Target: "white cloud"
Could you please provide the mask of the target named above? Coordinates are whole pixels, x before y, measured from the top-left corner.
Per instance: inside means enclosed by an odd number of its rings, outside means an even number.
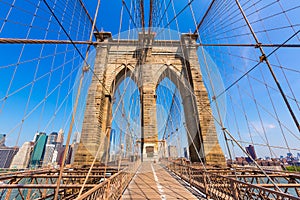
[[[266,124],[266,128],[269,129],[275,129],[276,127],[274,124],[270,123],[271,124]]]

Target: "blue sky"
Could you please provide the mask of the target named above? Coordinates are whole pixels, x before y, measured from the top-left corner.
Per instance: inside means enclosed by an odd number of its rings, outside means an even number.
[[[49,133],[63,128],[67,130],[78,79],[78,71],[83,64],[79,54],[72,45],[39,45],[1,44],[0,53],[0,132],[8,134],[7,145],[20,145],[24,142],[32,139],[36,131],[45,131]],[[262,63],[246,77],[220,97],[218,101],[224,122],[229,131],[246,146],[253,141],[261,156],[270,154],[268,147],[259,145],[268,141],[277,156],[286,154],[288,148],[299,149],[299,132],[297,131],[266,65]],[[0,37],[11,38],[49,39],[64,40],[68,39],[55,20],[50,14],[43,2],[35,1],[19,1],[11,8],[12,1],[0,2]],[[203,49],[199,48],[198,54],[204,79],[211,97],[221,92],[253,66],[257,65],[260,54],[258,49],[247,47],[206,47]],[[262,43],[272,44],[279,44],[283,42],[299,29],[299,2],[293,1],[276,2],[269,5],[273,0],[258,1],[253,7],[253,2],[241,1],[247,16]],[[199,31],[201,35],[201,42],[208,43],[255,44],[254,40],[240,15],[230,1],[216,1],[214,12],[210,12]],[[299,102],[300,92],[299,87],[300,83],[298,58],[300,54],[299,48],[281,48],[269,58],[272,66],[281,84],[298,119],[300,118]],[[91,25],[77,1],[70,1],[66,4],[59,1],[48,1],[58,18],[73,40],[88,40]],[[123,20],[120,27],[120,18],[122,5],[121,1],[107,1],[101,1],[97,25],[98,29],[111,32],[115,36],[119,31],[123,32],[135,27],[129,23],[129,16],[125,8],[123,12]],[[195,30],[192,11],[188,7],[168,28],[183,33]],[[198,22],[211,1],[195,1],[191,4],[195,18]],[[84,96],[82,95],[74,131],[80,131],[84,105]],[[84,1],[92,17],[95,11],[96,1]],[[176,14],[187,4],[188,0],[183,1],[174,1]],[[167,12],[169,21],[175,16],[171,5]],[[86,95],[91,73],[85,79],[84,91]],[[299,44],[299,35],[290,40],[288,44]],[[77,45],[80,52],[84,55],[87,45]],[[217,127],[217,131],[224,148],[224,141],[221,130]],[[212,103],[214,114],[218,117],[216,104]],[[264,48],[267,55],[275,48]],[[168,20],[164,17],[162,27],[166,25]],[[130,10],[131,1],[127,0],[126,4]],[[242,154],[235,146],[235,153]],[[209,76],[213,76],[213,81],[209,82]],[[270,18],[270,13],[278,13]],[[146,14],[150,11],[146,5]],[[93,55],[88,62],[92,63]],[[147,0],[144,5],[150,4]],[[247,109],[246,114],[242,109]],[[179,25],[178,31],[176,21]]]

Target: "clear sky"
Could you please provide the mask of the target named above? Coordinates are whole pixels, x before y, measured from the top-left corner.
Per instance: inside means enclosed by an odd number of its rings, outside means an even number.
[[[82,67],[87,45],[76,45],[78,51],[71,45],[13,44],[0,44],[0,133],[6,133],[8,146],[21,145],[26,141],[33,139],[35,131],[44,131],[48,133],[62,128],[67,132],[70,120],[70,115],[77,89],[79,76],[78,70]],[[253,47],[199,47],[198,54],[204,81],[211,98],[222,93],[217,99],[217,103],[212,103],[214,115],[218,120],[222,119],[224,125],[244,146],[254,143],[260,157],[285,155],[287,151],[300,152],[299,142],[300,138],[299,134],[266,64],[262,63],[223,94],[224,90],[259,62],[260,50]],[[49,11],[43,1],[0,1],[0,38],[17,38],[63,40],[69,39]],[[267,1],[240,1],[260,42],[266,44],[281,44],[299,30],[300,18],[299,0]],[[200,36],[198,42],[209,44],[252,44],[256,43],[250,31],[233,1],[216,1],[199,30]],[[282,47],[269,57],[271,65],[280,83],[297,118],[300,119],[299,98],[300,100],[299,48],[286,48]],[[211,1],[189,0],[172,1],[159,1],[161,6],[156,15],[161,16],[169,2],[171,2],[160,24],[160,28],[169,28],[179,33],[193,32],[195,28],[195,20],[198,24]],[[71,1],[54,1],[47,1],[68,34],[75,41],[85,41],[89,39],[91,24],[77,0]],[[116,1],[102,0],[97,21],[98,29],[111,32],[116,36],[120,32],[135,28],[130,19],[130,14],[133,19],[137,18],[133,1],[126,0],[122,10],[122,1]],[[86,94],[92,76],[90,72],[85,78],[84,91],[81,97],[74,130],[80,133]],[[86,7],[93,18],[97,1],[85,1]],[[225,152],[225,142],[221,129],[217,125],[217,130],[222,146]],[[299,44],[299,34],[288,40],[288,44]],[[231,150],[238,155],[242,155],[236,146],[229,142]],[[149,6],[149,0],[145,3],[146,23],[148,20]],[[265,55],[270,53],[276,48],[264,47]],[[95,55],[92,54],[88,61],[93,67],[93,59]],[[188,2],[193,3],[181,12]],[[183,118],[180,123],[185,123]],[[178,16],[175,21],[174,15]],[[166,25],[171,21],[170,26]]]

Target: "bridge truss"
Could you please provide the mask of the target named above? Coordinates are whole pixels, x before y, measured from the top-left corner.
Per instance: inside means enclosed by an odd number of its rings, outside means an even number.
[[[92,3],[76,0],[59,1],[55,0],[0,0],[0,27],[0,118],[1,124],[0,131],[6,134],[7,146],[19,146],[33,138],[35,131],[48,133],[62,129],[66,132],[66,148],[61,161],[63,167],[57,169],[41,169],[7,173],[0,176],[1,195],[7,199],[15,197],[29,199],[35,195],[40,199],[50,194],[49,198],[75,198],[83,194],[88,196],[100,191],[107,197],[110,180],[115,184],[123,185],[115,198],[132,177],[133,171],[124,174],[122,163],[134,158],[138,160],[140,153],[139,141],[141,137],[141,109],[138,89],[130,75],[113,91],[103,86],[102,90],[109,91],[113,101],[112,126],[106,134],[110,145],[102,145],[100,149],[107,151],[106,166],[113,162],[118,163],[114,168],[101,168],[95,159],[91,165],[83,169],[65,167],[68,149],[75,132],[81,131],[88,89],[92,79],[96,79],[103,84],[95,72],[94,62],[96,46],[102,41],[95,41],[94,32],[101,32],[100,26],[113,32],[115,40],[137,39],[136,33],[141,32],[146,35],[156,31],[156,39],[179,40],[180,33],[189,32],[198,35],[197,41],[198,57],[203,79],[209,94],[209,102],[203,109],[210,106],[214,122],[208,125],[216,129],[218,137],[230,167],[217,172],[203,161],[197,165],[181,163],[183,157],[189,157],[187,150],[187,142],[189,135],[183,113],[182,97],[176,85],[166,78],[159,83],[156,90],[156,103],[161,109],[153,114],[157,116],[161,158],[172,157],[172,162],[163,162],[166,167],[207,195],[217,199],[239,198],[252,196],[256,198],[275,199],[299,198],[299,175],[295,156],[300,152],[299,144],[300,90],[300,74],[298,59],[300,52],[300,3],[296,1],[280,0],[213,0],[206,4],[200,1],[188,0],[179,3],[172,0],[124,0],[117,3],[112,9],[106,1]],[[272,171],[261,163],[279,163],[279,169],[285,168],[287,162],[293,167],[294,173]],[[253,158],[244,148],[249,145],[255,146],[257,158]],[[248,159],[247,163],[237,160],[236,157],[244,157]],[[292,153],[295,157],[280,158],[287,153]],[[125,183],[120,183],[120,176],[127,176]],[[110,179],[102,175],[111,172]],[[70,184],[77,183],[72,190]]]

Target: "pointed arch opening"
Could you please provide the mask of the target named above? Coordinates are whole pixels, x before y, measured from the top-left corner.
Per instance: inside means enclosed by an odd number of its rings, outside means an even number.
[[[109,162],[117,162],[123,159],[127,159],[134,160],[140,158],[140,152],[139,141],[141,137],[141,110],[140,93],[136,78],[134,74],[128,66],[122,65],[119,71],[112,82],[111,87],[111,112],[109,113],[110,123],[110,128],[109,147],[108,145],[109,153]]]
[[[161,73],[157,81],[156,96],[157,94],[157,106],[165,109],[157,109],[158,133],[160,141],[164,141],[160,147],[160,153],[162,157],[176,158],[183,157],[192,161],[204,162],[204,154],[199,119],[195,99],[192,88],[189,83],[179,71],[173,66],[164,65]]]

